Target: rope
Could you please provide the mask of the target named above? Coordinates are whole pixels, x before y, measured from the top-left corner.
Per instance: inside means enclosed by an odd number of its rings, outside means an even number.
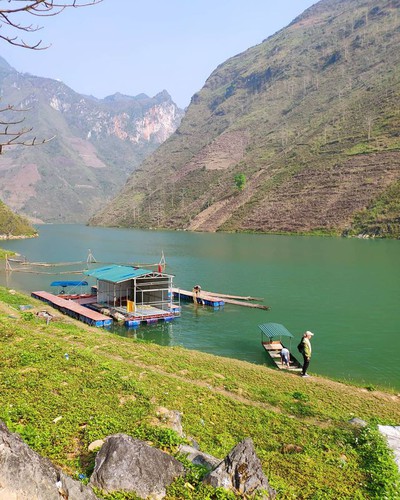
[[[106,262],[96,261],[90,249],[89,250],[87,261],[63,262],[28,262],[25,257],[23,261],[16,261],[12,260],[13,264],[19,265],[23,267],[12,267],[9,260],[6,255],[6,271],[21,272],[36,274],[58,275],[67,274],[82,274],[89,269],[86,269],[75,271],[47,272],[28,269],[25,267],[34,267],[32,266],[41,267],[63,267],[86,264],[87,265],[96,263],[97,264],[106,265],[115,264],[115,262]],[[115,265],[119,265],[135,267],[159,267],[162,262],[164,271],[165,265],[165,258],[163,252],[160,263],[149,264],[127,263],[120,263]]]
[[[24,266],[26,265],[42,267],[58,267],[65,266],[82,264],[86,264],[86,261],[66,262],[56,263],[36,262],[31,262],[25,261],[27,262],[20,263]]]
[[[69,274],[67,275],[74,274],[83,274],[86,269],[77,271],[67,271],[55,272],[37,271],[25,269],[12,269],[13,272],[29,273],[34,274],[54,275],[60,275]]]

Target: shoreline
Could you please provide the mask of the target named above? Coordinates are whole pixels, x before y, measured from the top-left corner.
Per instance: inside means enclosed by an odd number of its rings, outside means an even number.
[[[37,238],[39,235],[39,233],[36,233],[32,235],[12,235],[0,234],[0,241],[16,240],[25,239]]]

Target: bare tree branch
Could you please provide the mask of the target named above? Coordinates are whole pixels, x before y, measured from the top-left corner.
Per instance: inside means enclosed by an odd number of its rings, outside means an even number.
[[[15,16],[19,17],[22,15],[27,14],[39,17],[51,17],[59,14],[65,9],[70,7],[75,8],[84,7],[97,4],[104,0],[92,0],[88,1],[82,0],[72,0],[68,2],[60,2],[52,0],[38,0],[34,1],[18,0],[8,0],[9,8],[5,9],[0,9],[0,30],[5,25],[10,27],[15,30],[30,33],[39,31],[43,27],[27,23],[24,24],[16,20]],[[1,39],[12,45],[33,50],[44,50],[50,46],[42,46],[42,39],[34,43],[28,43],[18,36],[6,35],[0,34]]]
[[[37,141],[37,137],[30,139],[26,138],[27,134],[29,134],[33,131],[33,127],[14,128],[15,125],[19,125],[25,121],[25,117],[18,120],[9,119],[0,121],[0,126],[5,128],[0,129],[0,155],[3,151],[3,148],[7,146],[14,146],[18,145],[23,146],[34,146],[46,143],[55,138],[55,136]],[[22,112],[29,111],[29,109],[16,109],[12,106],[7,106],[7,107],[0,109],[0,113],[8,111],[15,112]],[[2,141],[1,137],[5,137]]]
[[[67,8],[78,8],[98,4],[104,0],[70,0],[65,2],[57,0],[6,0],[7,8],[0,8],[0,39],[14,46],[20,47],[33,50],[46,50],[50,45],[44,45],[42,40],[30,43],[24,40],[18,33],[21,32],[28,34],[37,32],[41,30],[41,26],[22,21],[26,15],[40,17],[49,17],[57,15]],[[36,137],[27,140],[26,135],[32,132],[33,128],[14,128],[14,126],[19,125],[25,120],[12,118],[12,113],[26,112],[30,109],[17,108],[13,105],[8,105],[0,109],[0,114],[3,113],[6,118],[0,119],[0,140],[0,155],[2,154],[5,146],[34,146],[46,143],[53,139],[56,136],[38,141]],[[3,33],[4,28],[11,30],[11,34]]]

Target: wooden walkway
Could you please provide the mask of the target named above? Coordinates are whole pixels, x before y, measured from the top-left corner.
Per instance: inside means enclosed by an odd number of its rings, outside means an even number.
[[[261,309],[269,311],[270,307],[266,305],[255,303],[251,303],[248,301],[259,300],[263,300],[261,299],[248,296],[244,297],[225,294],[220,294],[212,292],[205,291],[201,291],[198,297],[204,301],[205,305],[209,305],[215,307],[221,307],[226,303],[240,306],[245,307]],[[176,288],[172,288],[173,292],[176,297],[180,297],[181,300],[193,301],[193,292]]]
[[[44,291],[31,292],[31,296],[48,304],[59,311],[87,324],[98,327],[104,327],[112,325],[113,320],[109,317],[76,303],[72,300],[67,300],[60,297]]]
[[[217,297],[213,295],[208,295],[204,292],[201,292],[198,297],[204,304],[216,308],[222,307],[226,303],[222,299]],[[176,288],[172,288],[172,291],[175,297],[179,297],[180,300],[189,301],[193,301],[194,296],[193,292],[181,289]]]

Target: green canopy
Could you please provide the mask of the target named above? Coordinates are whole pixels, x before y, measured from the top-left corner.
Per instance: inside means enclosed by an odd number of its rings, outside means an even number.
[[[85,271],[84,274],[88,276],[92,276],[98,280],[111,282],[112,283],[119,283],[147,275],[151,275],[153,271],[145,269],[135,268],[130,266],[116,265],[111,265],[103,267]]]
[[[275,323],[267,323],[259,325],[260,330],[264,333],[263,334],[271,340],[277,338],[283,337],[288,337],[293,338],[293,336],[283,325]]]

